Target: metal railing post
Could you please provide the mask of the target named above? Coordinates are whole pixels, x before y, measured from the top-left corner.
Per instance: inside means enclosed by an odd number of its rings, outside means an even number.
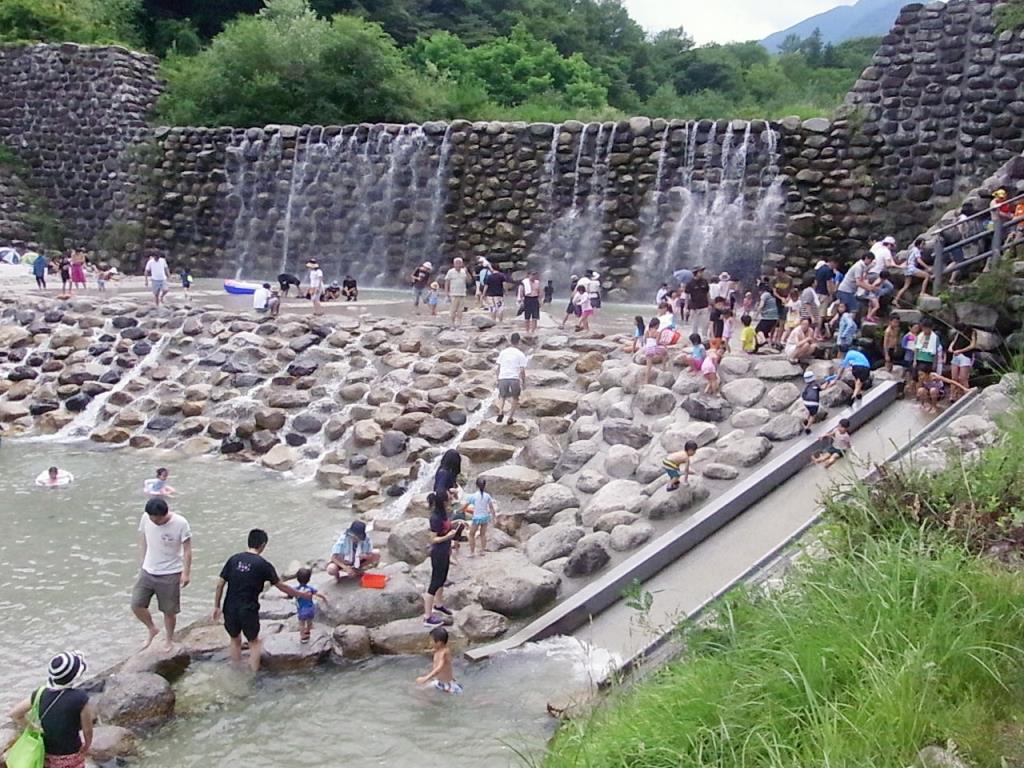
[[[1003,221],[997,210],[994,222],[992,249],[991,255],[989,261],[989,265],[993,266],[999,262],[1002,250],[1003,238]]]
[[[941,236],[938,239],[933,258],[933,294],[938,295],[942,289],[945,266],[945,251],[944,242]]]

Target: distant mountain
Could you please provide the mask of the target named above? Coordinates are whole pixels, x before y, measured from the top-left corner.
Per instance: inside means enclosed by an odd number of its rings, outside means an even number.
[[[820,29],[824,42],[834,44],[847,40],[862,37],[880,36],[889,32],[904,5],[908,4],[912,0],[860,0],[855,5],[842,5],[807,19],[786,29],[771,35],[760,42],[774,53],[790,34],[805,38],[812,34],[815,29]]]

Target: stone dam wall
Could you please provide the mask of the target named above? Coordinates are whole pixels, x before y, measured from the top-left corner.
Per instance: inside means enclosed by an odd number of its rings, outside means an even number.
[[[645,289],[679,266],[699,264],[751,274],[767,259],[801,272],[826,255],[853,256],[871,238],[893,233],[903,243],[927,227],[996,169],[1024,151],[1024,34],[995,32],[992,1],[908,4],[834,119],[764,121],[632,119],[598,124],[446,123],[395,125],[146,128],[145,116],[159,92],[154,59],[117,48],[38,46],[0,49],[0,140],[26,161],[33,190],[48,202],[75,242],[109,243],[114,229],[132,224],[140,242],[165,250],[200,274],[265,278],[317,256],[334,279],[349,271],[366,281],[395,282],[421,260],[480,255],[515,270],[533,264],[558,281],[586,266],[600,269],[607,288]]]
[[[17,155],[34,194],[41,199],[75,242],[91,242],[114,221],[142,214],[134,205],[139,171],[131,149],[149,134],[146,118],[162,88],[156,77],[156,58],[117,47],[65,45],[0,46],[0,141]],[[25,206],[8,187],[0,189],[0,210],[11,210]]]

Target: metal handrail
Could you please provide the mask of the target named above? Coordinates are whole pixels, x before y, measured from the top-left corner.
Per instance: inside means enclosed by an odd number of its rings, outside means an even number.
[[[947,265],[943,270],[943,274],[950,274],[980,261],[989,259],[996,253],[994,248],[969,258]],[[994,237],[994,229],[984,231],[948,246],[944,246],[943,250],[947,251],[968,245],[988,237]],[[1024,222],[1024,215],[1002,223],[1003,228],[1011,228]],[[1004,253],[1017,244],[1006,241],[1000,243],[1000,254]]]
[[[949,230],[960,226],[975,219],[991,215],[992,210],[1012,203],[1024,200],[1024,192],[1014,197],[1008,199],[998,205],[989,205],[985,210],[975,214],[961,221],[958,221],[940,229],[930,233],[932,236],[939,235]]]
[[[992,227],[991,232],[987,229],[951,245],[947,246],[939,236],[933,257],[933,289],[937,295],[942,290],[943,278],[947,273],[962,269],[966,266],[983,260],[989,260],[993,263],[997,263],[1004,252],[1004,229],[1024,221],[1024,217],[1017,217],[1005,222],[998,216],[992,218]],[[991,235],[992,239],[991,247],[989,251],[983,254],[978,254],[970,259],[947,266],[945,262],[946,251],[979,240]],[[965,219],[954,226],[961,226],[971,219]],[[985,212],[990,215],[993,208]],[[948,227],[940,231],[948,231]]]

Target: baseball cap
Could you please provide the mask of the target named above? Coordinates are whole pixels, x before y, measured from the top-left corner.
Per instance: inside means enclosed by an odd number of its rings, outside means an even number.
[[[350,525],[347,532],[360,539],[364,539],[366,535],[366,525],[363,521],[355,520]]]
[[[808,382],[816,380],[815,374],[812,371],[808,370],[803,373],[803,379]]]

